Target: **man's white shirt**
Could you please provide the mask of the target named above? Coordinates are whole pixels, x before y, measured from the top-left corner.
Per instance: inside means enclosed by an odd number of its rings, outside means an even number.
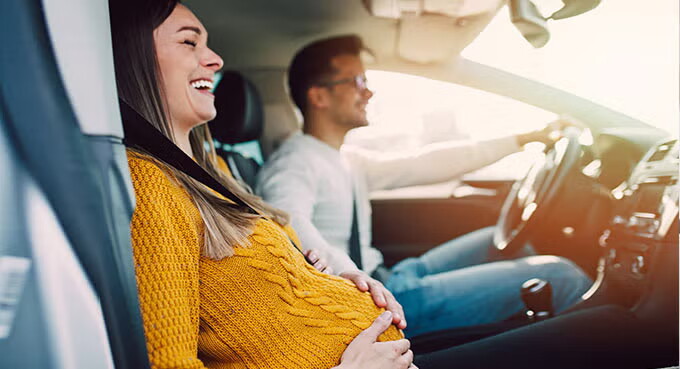
[[[337,274],[357,268],[349,257],[349,242],[351,231],[353,207],[353,196],[356,196],[357,211],[363,270],[370,273],[383,261],[381,253],[371,245],[371,212],[369,195],[371,191],[447,181],[492,163],[520,149],[514,136],[478,142],[468,141],[454,141],[431,144],[413,154],[378,154],[373,151],[344,147],[339,151],[316,138],[298,132],[286,140],[269,159],[257,176],[256,192],[267,202],[289,213],[292,225],[300,238],[303,248],[317,250]]]

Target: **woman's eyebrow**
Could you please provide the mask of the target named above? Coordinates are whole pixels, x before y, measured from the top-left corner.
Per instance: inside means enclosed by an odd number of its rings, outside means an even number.
[[[177,30],[177,33],[183,31],[192,31],[198,34],[199,35],[201,35],[202,32],[201,31],[198,27],[190,26],[183,26]]]

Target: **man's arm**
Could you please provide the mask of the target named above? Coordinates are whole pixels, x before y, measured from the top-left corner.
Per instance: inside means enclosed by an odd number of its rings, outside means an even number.
[[[443,182],[460,176],[464,174],[491,164],[512,153],[517,152],[520,148],[517,137],[512,136],[483,141],[452,141],[430,144],[415,152],[408,154],[390,154],[386,155],[355,148],[343,148],[343,153],[353,167],[358,167],[365,175],[369,191]]]
[[[257,177],[256,193],[268,203],[287,212],[291,218],[291,224],[300,239],[303,250],[316,250],[320,258],[325,259],[335,274],[351,271],[359,270],[347,254],[342,250],[332,246],[326,241],[312,222],[312,215],[316,199],[317,187],[318,182],[315,174],[306,168],[298,166],[283,165],[274,167],[264,167]]]
[[[567,116],[560,116],[558,119],[548,124],[542,129],[484,141],[450,141],[431,144],[414,153],[403,155],[385,155],[367,150],[343,148],[343,153],[353,167],[359,168],[365,175],[369,191],[443,182],[459,177],[466,173],[476,170],[493,163],[508,155],[518,151],[523,146],[531,142],[540,142],[546,144],[553,142],[558,138],[561,130],[568,126],[584,126],[581,122]]]

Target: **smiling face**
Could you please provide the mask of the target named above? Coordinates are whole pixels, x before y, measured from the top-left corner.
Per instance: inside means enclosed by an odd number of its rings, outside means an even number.
[[[192,128],[213,119],[216,115],[213,94],[209,91],[213,88],[214,75],[223,65],[222,59],[207,47],[207,33],[204,27],[192,12],[184,6],[178,5],[164,22],[154,30],[154,41],[160,70],[162,90],[167,103],[170,122],[174,131],[187,132]]]
[[[330,100],[328,106],[328,111],[336,124],[343,126],[348,130],[367,125],[366,106],[373,94],[368,88],[361,89],[352,82],[333,85],[332,87],[328,87]],[[332,66],[337,72],[331,81],[339,81],[365,75],[365,70],[362,62],[359,56],[346,54],[334,57],[331,62]]]

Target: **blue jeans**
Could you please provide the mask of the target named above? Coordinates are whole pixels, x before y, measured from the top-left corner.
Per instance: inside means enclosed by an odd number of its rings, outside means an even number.
[[[405,259],[393,267],[391,276],[384,283],[404,308],[408,325],[405,333],[410,337],[439,330],[490,323],[501,321],[523,310],[524,306],[520,296],[521,285],[528,279],[541,278],[551,282],[553,290],[553,305],[556,312],[560,312],[577,302],[585,291],[591,286],[592,282],[586,274],[569,260],[554,256],[535,256],[532,248],[528,246],[512,255],[502,255],[493,245],[493,226],[469,233],[437,247],[417,258]]]

